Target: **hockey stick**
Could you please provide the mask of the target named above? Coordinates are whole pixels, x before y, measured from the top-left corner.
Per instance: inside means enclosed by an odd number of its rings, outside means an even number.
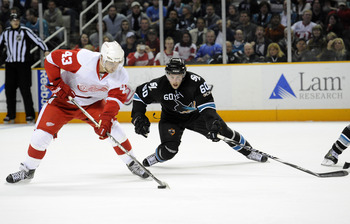
[[[267,156],[267,157],[276,161],[292,167],[312,175],[323,178],[324,177],[338,177],[347,176],[348,174],[348,172],[343,170],[331,172],[323,173],[317,173],[301,167],[296,165],[282,160],[276,157],[260,151],[257,152],[261,153],[263,155]],[[218,133],[217,137],[227,143],[232,143],[240,146],[248,150],[252,151],[258,151],[254,149],[248,146],[243,145],[238,142],[237,142],[234,140],[223,136],[219,134]]]
[[[152,178],[159,184],[158,188],[161,189],[167,188],[170,189],[169,185],[165,182],[161,181],[157,178],[147,169],[132,155],[129,152],[129,151],[124,148],[108,131],[107,133],[108,137],[114,142],[115,142],[122,151],[126,154],[135,162]],[[100,125],[87,111],[76,102],[73,98],[69,96],[69,100],[81,110],[86,117],[96,125],[96,127],[99,127]]]

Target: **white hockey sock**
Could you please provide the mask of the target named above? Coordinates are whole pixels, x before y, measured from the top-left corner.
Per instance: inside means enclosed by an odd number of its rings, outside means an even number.
[[[131,157],[130,157],[126,154],[122,154],[124,155],[119,155],[119,157],[124,163],[128,165],[132,160]],[[135,157],[132,149],[131,151],[130,149],[129,153],[133,156]]]

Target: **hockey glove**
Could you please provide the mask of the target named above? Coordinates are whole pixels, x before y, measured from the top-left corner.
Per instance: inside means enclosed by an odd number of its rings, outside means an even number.
[[[58,98],[64,99],[68,99],[68,96],[70,96],[73,98],[76,96],[75,92],[70,88],[70,86],[65,83],[64,82],[62,79],[58,79],[53,82],[53,85],[48,85],[47,88],[49,88],[52,93]]]
[[[214,120],[210,126],[209,128],[209,132],[207,136],[207,138],[211,139],[213,142],[217,142],[221,140],[217,137],[217,134],[219,134],[221,129],[222,129],[221,122],[218,120]]]
[[[135,128],[135,132],[138,134],[140,134],[146,138],[147,138],[149,131],[150,133],[149,127],[150,129],[150,123],[148,118],[144,115],[141,115],[137,116],[132,119],[132,123],[134,124]]]
[[[107,132],[108,133],[110,133],[112,124],[112,118],[110,116],[106,116],[102,114],[101,116],[100,114],[100,120],[99,122],[100,126],[94,128],[96,134],[100,136],[99,139],[103,140],[107,138],[108,138]]]

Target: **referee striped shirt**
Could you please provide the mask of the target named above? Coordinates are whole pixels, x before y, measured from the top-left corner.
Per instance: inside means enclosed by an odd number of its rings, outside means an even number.
[[[16,30],[11,27],[6,28],[2,33],[0,37],[0,49],[3,49],[4,46],[6,46],[7,51],[7,57],[6,62],[26,62],[31,61],[30,55],[31,45],[34,44],[39,47],[44,51],[48,51],[48,47],[32,30],[28,28],[23,26],[19,26]]]

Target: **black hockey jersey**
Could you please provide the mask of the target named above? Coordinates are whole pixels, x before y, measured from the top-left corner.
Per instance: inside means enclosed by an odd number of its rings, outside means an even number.
[[[132,116],[133,117],[138,114],[144,114],[146,111],[147,104],[156,103],[161,103],[162,112],[161,119],[166,119],[175,122],[177,121],[182,122],[199,116],[200,113],[205,112],[205,114],[216,114],[215,105],[211,92],[211,88],[207,84],[203,78],[196,74],[191,72],[187,72],[178,89],[173,89],[166,76],[166,75],[152,80],[137,87],[134,97],[133,103]]]

